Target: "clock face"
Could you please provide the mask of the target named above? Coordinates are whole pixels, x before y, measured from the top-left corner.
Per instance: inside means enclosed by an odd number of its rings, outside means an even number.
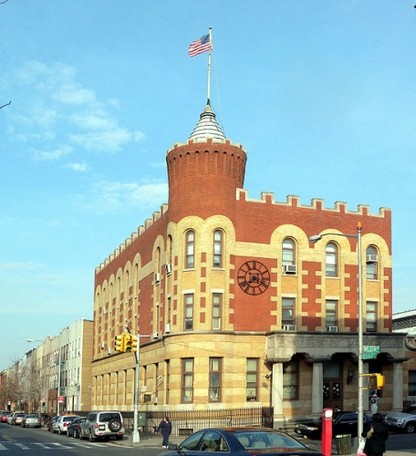
[[[270,281],[270,274],[268,270],[265,265],[260,262],[253,260],[248,261],[241,266],[238,272],[237,280],[240,287],[245,293],[252,295],[258,295],[263,293],[268,288]]]

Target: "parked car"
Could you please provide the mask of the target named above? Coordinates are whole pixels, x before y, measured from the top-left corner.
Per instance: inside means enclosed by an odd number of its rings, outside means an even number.
[[[107,440],[114,436],[118,440],[123,438],[125,431],[123,424],[123,419],[122,414],[118,411],[95,411],[88,414],[85,421],[80,424],[79,439],[87,438],[91,441],[94,441],[98,439],[105,439]]]
[[[8,416],[12,413],[10,412],[3,412],[0,417],[0,422],[5,423],[9,422],[8,421]]]
[[[322,456],[322,453],[311,449],[286,433],[275,429],[256,427],[246,427],[234,428],[231,427],[227,428],[215,428],[205,429],[195,432],[178,445],[174,444],[169,445],[168,449],[159,456],[195,455],[201,451],[208,451],[214,456],[215,454],[222,455],[226,453],[231,456],[236,455],[240,456],[258,454],[266,455],[293,456],[301,455],[306,456]]]
[[[11,411],[7,418],[7,423],[11,425],[13,424],[13,419],[15,414],[18,413],[25,413],[21,411],[13,411],[12,413]]]
[[[332,434],[333,436],[345,434],[349,434],[353,437],[357,437],[358,417],[358,413],[353,411],[336,411],[333,413],[332,428]],[[320,439],[322,434],[322,417],[317,419],[312,419],[309,421],[298,423],[296,424],[294,429],[295,433],[312,439]],[[364,414],[363,417],[363,425],[372,421],[371,416]]]
[[[389,412],[385,414],[384,421],[390,430],[398,432],[412,433],[416,432],[416,405],[412,404],[401,412]]]
[[[12,418],[11,420],[11,424],[17,426],[15,425],[20,425],[22,420],[25,415],[25,413],[23,412],[18,412],[14,413]]]
[[[47,423],[47,430],[50,431],[52,430],[52,427],[56,421],[59,417],[60,416],[52,416]]]
[[[33,427],[40,428],[41,426],[41,419],[39,415],[37,414],[26,414],[22,419],[21,423],[21,427]]]
[[[59,433],[60,435],[68,433],[67,432],[67,428],[70,423],[76,418],[79,416],[75,415],[62,415],[64,416],[59,416],[58,418],[53,424],[51,429],[53,433]]]
[[[86,417],[77,417],[68,425],[67,430],[67,436],[70,437],[79,438],[80,430],[79,430],[81,423],[85,421]]]

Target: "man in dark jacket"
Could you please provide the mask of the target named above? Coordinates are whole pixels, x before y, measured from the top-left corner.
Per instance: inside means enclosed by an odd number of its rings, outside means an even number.
[[[162,443],[162,447],[164,448],[168,448],[169,444],[169,437],[172,431],[172,425],[168,417],[166,415],[163,420],[160,423],[156,431],[161,433],[163,439]]]
[[[383,456],[383,454],[386,450],[386,446],[385,443],[389,435],[387,426],[384,424],[383,415],[379,413],[375,413],[372,418],[374,422],[366,424],[363,431],[362,436],[366,438],[364,450],[367,456]]]

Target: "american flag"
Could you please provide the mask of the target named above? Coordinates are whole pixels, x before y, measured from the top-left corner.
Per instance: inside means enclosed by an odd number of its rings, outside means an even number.
[[[188,52],[189,56],[193,57],[200,54],[211,50],[212,49],[212,45],[210,41],[210,35],[208,34],[203,36],[199,39],[192,42],[189,46]]]

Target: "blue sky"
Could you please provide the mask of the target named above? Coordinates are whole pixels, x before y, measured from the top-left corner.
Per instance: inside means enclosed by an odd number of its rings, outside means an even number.
[[[8,367],[38,343],[28,344],[26,338],[42,339],[56,334],[79,318],[92,318],[94,269],[167,199],[166,151],[177,142],[186,142],[206,102],[207,53],[190,59],[187,53],[189,43],[212,29],[214,44],[211,90],[212,105],[227,136],[235,143],[242,143],[249,154],[245,186],[252,198],[259,198],[262,191],[274,192],[276,201],[284,201],[289,193],[300,196],[302,204],[310,204],[311,198],[322,198],[329,209],[338,201],[346,201],[350,210],[356,210],[358,204],[367,204],[375,215],[381,206],[393,209],[394,313],[415,308],[416,239],[415,184],[416,115],[415,2],[378,0],[252,0],[212,0],[208,2],[189,0],[58,0],[9,0],[0,6],[0,105],[12,103],[0,110],[0,165],[1,199],[0,224],[0,333],[4,342],[0,357],[0,369]]]

